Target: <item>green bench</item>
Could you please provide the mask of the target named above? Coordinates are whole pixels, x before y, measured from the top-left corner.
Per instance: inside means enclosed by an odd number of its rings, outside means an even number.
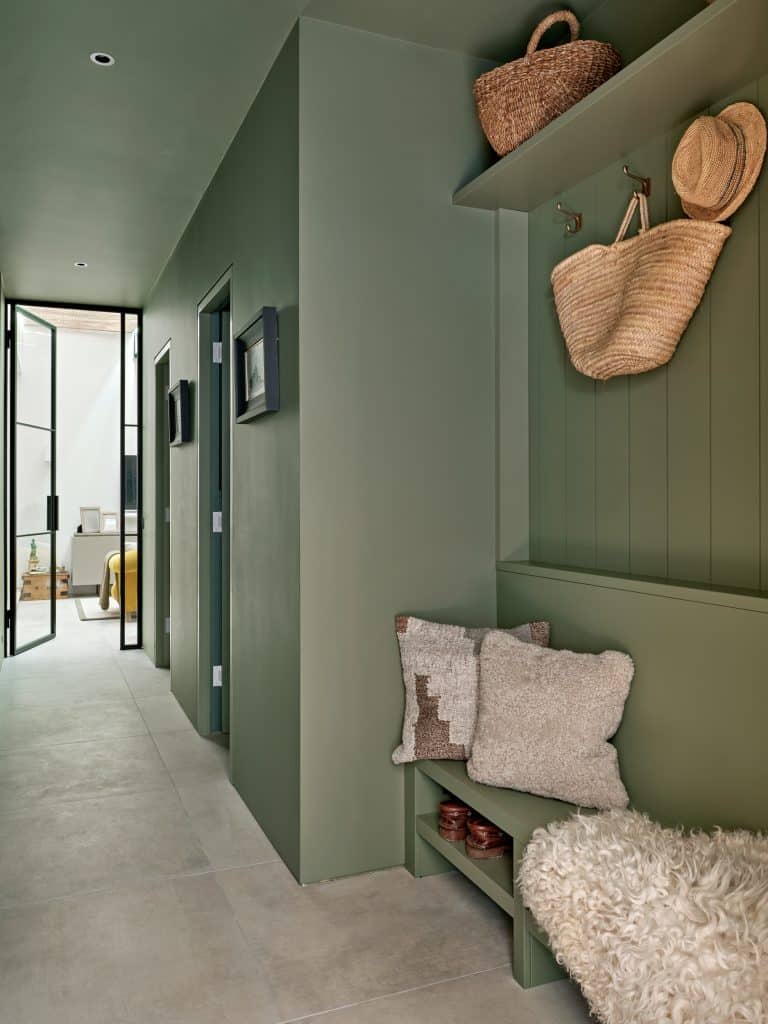
[[[514,920],[513,973],[521,987],[530,987],[563,977],[548,948],[546,937],[522,902],[514,884],[522,854],[534,830],[549,822],[569,817],[576,809],[573,805],[512,790],[499,789],[474,782],[468,777],[464,761],[423,761],[406,766],[406,866],[417,878],[457,868]],[[438,832],[438,805],[445,792],[454,795],[509,834],[513,840],[513,853],[497,860],[472,860],[464,853],[464,844],[445,841]]]

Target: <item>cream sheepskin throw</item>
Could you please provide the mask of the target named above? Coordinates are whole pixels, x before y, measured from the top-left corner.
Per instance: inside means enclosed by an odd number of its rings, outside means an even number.
[[[659,826],[637,811],[612,811],[592,816],[578,816],[537,831],[525,851],[519,882],[524,901],[549,937],[554,954],[581,987],[595,1017],[605,1024],[765,1024],[768,1020],[768,837],[743,831],[687,834]]]

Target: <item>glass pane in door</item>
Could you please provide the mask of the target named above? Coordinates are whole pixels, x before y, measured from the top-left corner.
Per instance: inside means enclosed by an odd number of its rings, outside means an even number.
[[[141,438],[139,425],[141,421],[140,392],[141,368],[141,345],[139,317],[134,314],[123,314],[121,381],[121,510],[120,518],[121,538],[121,648],[139,647],[141,642]]]
[[[18,306],[15,311],[13,345],[13,374],[11,382],[10,511],[10,586],[12,590],[11,652],[16,653],[53,637],[55,633],[56,572],[55,427],[55,379],[56,331],[53,326]]]

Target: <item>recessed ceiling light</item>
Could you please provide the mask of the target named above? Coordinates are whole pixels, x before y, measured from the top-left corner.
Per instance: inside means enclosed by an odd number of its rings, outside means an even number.
[[[90,61],[99,66],[111,66],[115,64],[115,58],[109,53],[96,51],[90,54]]]
[[[84,269],[88,267],[88,266],[87,262],[83,261],[77,261],[74,263],[74,267],[80,269]]]

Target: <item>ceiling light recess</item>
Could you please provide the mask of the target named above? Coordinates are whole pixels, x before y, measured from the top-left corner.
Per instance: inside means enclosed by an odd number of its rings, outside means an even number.
[[[88,267],[88,263],[84,261],[77,261],[74,263],[74,267],[78,269],[84,269]]]
[[[115,63],[115,59],[111,54],[101,51],[97,51],[90,54],[90,60],[95,64],[102,67],[113,66]]]

